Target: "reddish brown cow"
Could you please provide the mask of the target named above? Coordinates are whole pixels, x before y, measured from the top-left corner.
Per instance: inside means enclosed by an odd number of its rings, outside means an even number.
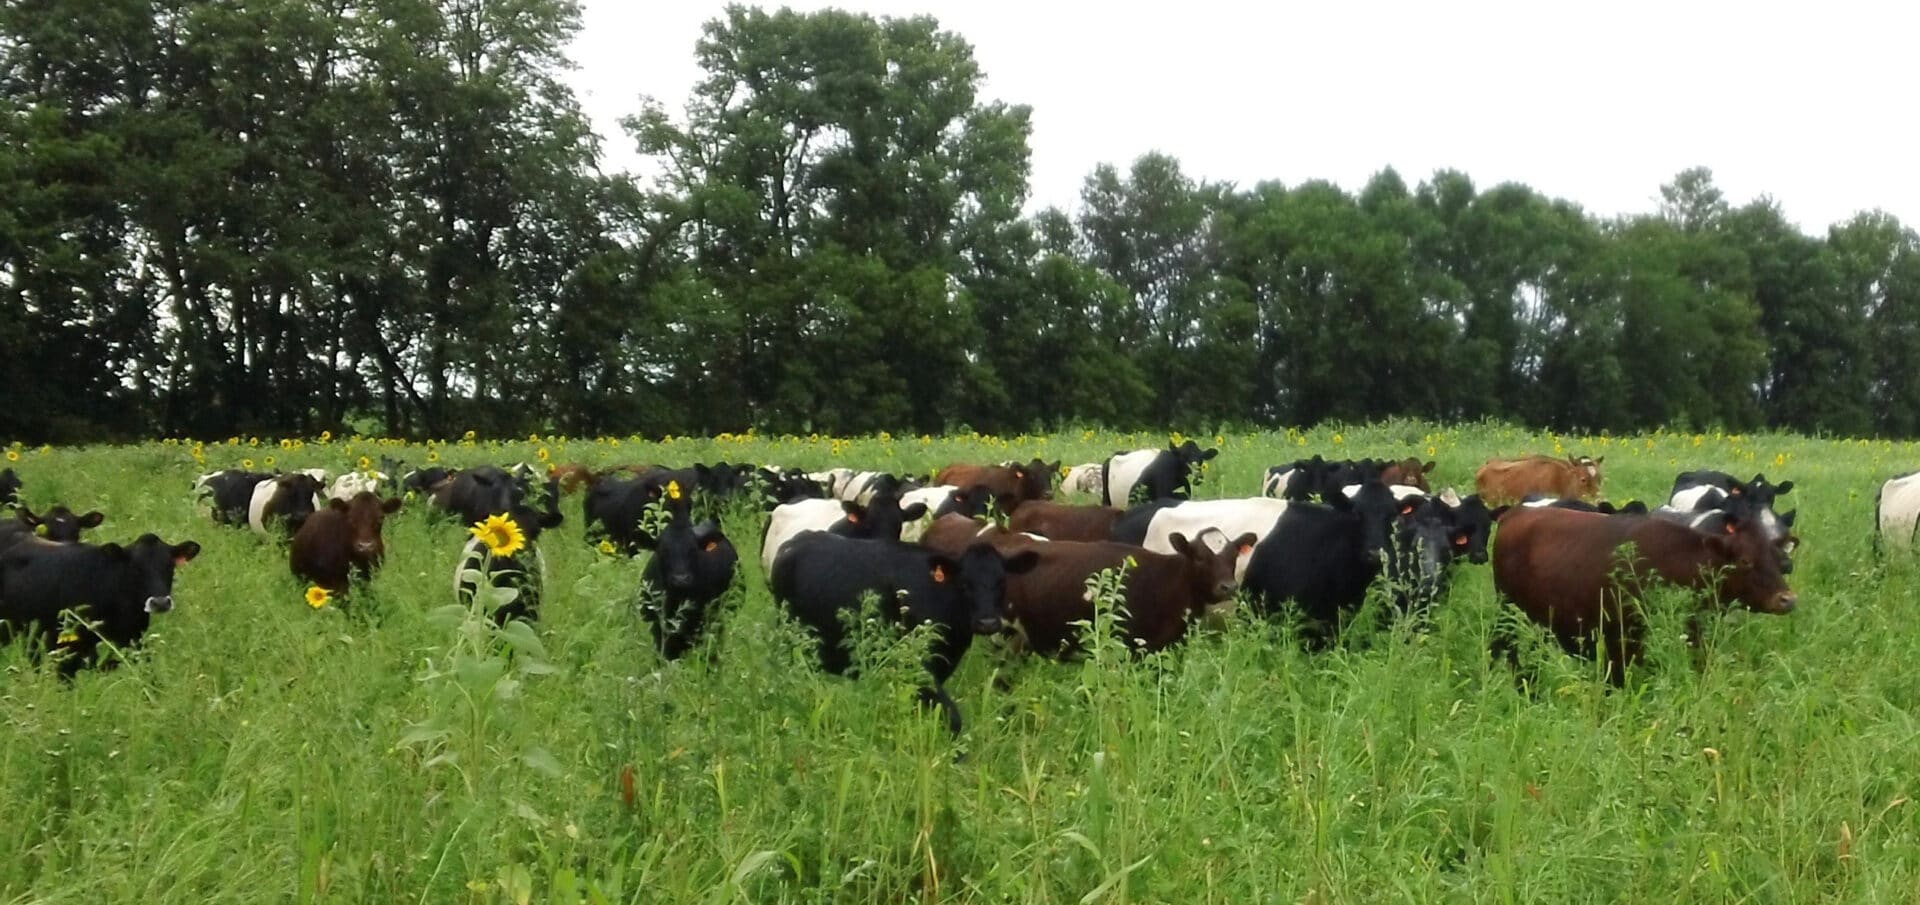
[[[593,470],[583,464],[551,465],[549,471],[549,478],[557,482],[561,494],[570,494],[592,485],[598,477]]]
[[[1475,475],[1479,496],[1490,506],[1509,505],[1521,501],[1531,494],[1568,498],[1588,499],[1599,497],[1602,479],[1601,468],[1604,458],[1572,457],[1565,460],[1542,455],[1531,455],[1523,458],[1489,460]]]
[[[1048,463],[1037,458],[1026,464],[989,465],[951,464],[935,474],[934,484],[970,488],[983,484],[989,489],[1001,511],[1011,514],[1028,501],[1051,499],[1053,478],[1060,468],[1060,462]]]
[[[1424,491],[1431,491],[1427,476],[1436,466],[1435,462],[1430,460],[1423,464],[1416,458],[1410,457],[1399,461],[1391,462],[1384,465],[1381,474],[1381,481],[1388,485],[1414,486]]]
[[[1124,566],[1127,616],[1122,626],[1130,650],[1143,653],[1159,650],[1182,640],[1192,619],[1202,616],[1210,605],[1231,598],[1237,589],[1234,574],[1236,552],[1257,542],[1251,532],[1233,540],[1217,555],[1209,544],[1175,534],[1169,541],[1176,553],[1160,554],[1117,542],[1044,541],[992,527],[983,529],[970,520],[948,515],[931,527],[921,543],[946,554],[984,539],[1005,557],[1031,551],[1039,555],[1037,566],[1023,574],[1007,576],[1007,606],[1034,651],[1058,657],[1070,656],[1080,650],[1079,627],[1073,623],[1095,618],[1094,604],[1086,598],[1088,578],[1105,569]]]
[[[351,572],[357,572],[364,581],[384,556],[382,528],[385,515],[395,512],[403,505],[399,497],[382,501],[374,493],[362,491],[350,501],[333,500],[308,518],[293,539],[290,550],[290,567],[295,576],[337,593],[346,592]]]
[[[1112,527],[1125,513],[1123,509],[1096,505],[1083,506],[1062,504],[1049,501],[1033,501],[1022,506],[1009,518],[1008,529],[1015,532],[1039,534],[1051,540],[1093,542],[1110,540]]]
[[[1500,518],[1492,556],[1496,589],[1534,622],[1548,628],[1566,652],[1591,659],[1595,653],[1594,631],[1599,630],[1611,683],[1623,684],[1626,667],[1641,659],[1644,624],[1637,604],[1647,587],[1660,582],[1703,592],[1705,604],[1720,608],[1736,600],[1753,611],[1772,614],[1790,613],[1797,601],[1780,570],[1779,559],[1760,520],[1731,514],[1723,533],[1707,534],[1651,517],[1591,513],[1554,508],[1513,507]]]

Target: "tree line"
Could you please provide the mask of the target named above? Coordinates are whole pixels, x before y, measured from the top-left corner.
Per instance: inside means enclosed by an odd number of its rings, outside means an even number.
[[[564,0],[106,0],[79,17],[55,0],[19,0],[0,10],[0,435],[33,441],[352,429],[415,436],[773,431],[859,432],[1301,424],[1410,415],[1616,431],[1660,425],[1906,436],[1920,435],[1920,241],[1913,230],[1876,211],[1808,236],[1770,199],[1732,207],[1703,168],[1678,173],[1647,214],[1606,219],[1517,183],[1479,187],[1462,172],[1442,171],[1413,186],[1388,169],[1354,193],[1323,181],[1236,186],[1195,179],[1163,153],[1093,170],[1074,209],[1028,212],[1030,109],[980,97],[983,74],[967,41],[931,19],[735,7],[707,25],[693,52],[705,76],[681,103],[641,98],[623,128],[652,164],[646,177],[601,172],[601,148],[562,77],[581,11]]]

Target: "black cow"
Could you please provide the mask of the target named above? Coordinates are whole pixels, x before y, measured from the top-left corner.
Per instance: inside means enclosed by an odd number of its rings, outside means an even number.
[[[401,478],[400,486],[403,492],[415,494],[429,494],[459,474],[459,470],[436,466],[407,472]],[[387,474],[398,474],[398,471],[388,471]]]
[[[1212,448],[1202,449],[1191,439],[1182,444],[1158,450],[1142,450],[1114,455],[1104,462],[1103,505],[1122,507],[1132,504],[1135,486],[1144,488],[1145,501],[1188,496],[1191,491],[1192,470],[1217,456],[1219,450]]]
[[[549,479],[541,490],[547,498],[543,501],[534,500],[532,476],[516,466],[515,473],[493,466],[482,466],[461,471],[435,487],[432,497],[434,508],[457,515],[466,526],[483,521],[490,515],[507,513],[524,504],[541,503],[537,508],[543,512],[557,514],[559,495],[557,480]]]
[[[1763,509],[1771,510],[1777,498],[1789,494],[1795,485],[1791,480],[1775,485],[1769,482],[1763,474],[1756,474],[1751,481],[1743,482],[1724,472],[1702,470],[1682,473],[1676,477],[1668,505],[1675,510],[1701,512],[1722,509],[1729,498],[1742,497]]]
[[[322,503],[323,485],[320,480],[305,472],[293,472],[274,476],[270,481],[260,482],[254,485],[248,511],[248,525],[260,535],[270,535],[270,524],[277,523],[288,538],[295,534]]]
[[[249,519],[249,512],[254,491],[258,484],[274,479],[274,474],[236,469],[229,469],[200,476],[192,486],[196,497],[210,500],[212,518],[217,524],[246,525]]]
[[[769,510],[781,504],[803,499],[822,499],[826,497],[826,489],[802,472],[771,466],[765,466],[754,470],[749,479],[750,485],[758,485],[761,489],[765,506]]]
[[[1006,576],[1030,571],[1040,557],[1030,550],[1005,559],[986,543],[973,544],[958,560],[915,546],[876,540],[851,539],[823,532],[805,532],[789,541],[776,557],[770,578],[771,587],[789,614],[820,636],[818,655],[822,669],[835,674],[848,674],[851,665],[840,614],[859,610],[863,593],[877,594],[882,614],[904,630],[928,622],[938,627],[924,664],[931,682],[920,691],[922,703],[937,703],[946,711],[950,731],[956,735],[962,730],[961,712],[943,686],[972,644],[974,634],[997,634],[1003,627]]]
[[[543,592],[545,568],[544,559],[538,551],[537,541],[543,530],[556,527],[563,522],[562,514],[550,506],[541,510],[521,503],[503,514],[514,520],[524,536],[525,546],[510,556],[489,558],[483,578],[493,587],[512,587],[517,593],[513,600],[495,609],[491,616],[497,625],[504,625],[509,619],[536,622]],[[478,557],[483,543],[477,538],[469,538],[454,572],[457,599],[464,601],[471,599],[477,588],[468,573]]]
[[[1455,558],[1464,557],[1474,564],[1486,564],[1489,558],[1488,551],[1492,529],[1497,513],[1490,510],[1476,493],[1466,497],[1453,507],[1454,522],[1465,542],[1460,544],[1456,539]]]
[[[1422,500],[1397,501],[1385,484],[1370,480],[1352,498],[1336,492],[1323,503],[1294,503],[1282,514],[1273,531],[1256,546],[1241,583],[1255,611],[1272,612],[1289,603],[1310,619],[1312,629],[1323,630],[1333,627],[1342,613],[1356,609],[1363,603],[1367,589],[1390,561],[1399,518],[1414,514]]]
[[[738,561],[736,550],[715,521],[708,520],[693,526],[688,519],[675,517],[656,540],[646,539],[653,553],[642,574],[644,585],[642,615],[651,627],[656,649],[668,660],[678,659],[701,640],[711,617],[715,602],[730,588]]]
[[[602,538],[610,541],[625,554],[631,556],[652,545],[652,540],[640,527],[641,518],[648,506],[664,497],[664,484],[654,483],[643,477],[621,477],[609,475],[601,478],[589,488],[583,502],[583,524],[588,542],[595,543]]]
[[[149,533],[129,545],[51,544],[21,544],[0,554],[0,637],[0,641],[22,633],[38,633],[46,650],[62,649],[67,655],[59,667],[61,675],[69,678],[81,668],[95,663],[102,640],[122,650],[137,647],[153,616],[173,608],[172,585],[175,569],[196,557],[201,547],[191,540],[174,546]],[[68,630],[62,628],[61,613],[70,609],[88,624]]]
[[[104,515],[96,510],[77,516],[64,505],[55,505],[43,515],[37,515],[25,506],[19,508],[14,519],[0,520],[0,551],[4,551],[30,538],[37,537],[52,543],[77,543],[83,530],[97,527],[104,521]]]
[[[0,506],[13,507],[18,505],[18,492],[23,487],[20,479],[12,468],[0,469]]]

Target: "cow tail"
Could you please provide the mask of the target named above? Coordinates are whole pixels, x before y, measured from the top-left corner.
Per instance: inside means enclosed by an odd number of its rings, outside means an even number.
[[[1110,485],[1112,472],[1111,465],[1114,456],[1110,456],[1103,460],[1101,467],[1101,497],[1103,506],[1112,507]]]

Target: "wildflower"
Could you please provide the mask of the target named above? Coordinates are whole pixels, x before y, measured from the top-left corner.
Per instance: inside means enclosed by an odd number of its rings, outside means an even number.
[[[77,632],[70,630],[65,630],[60,633],[57,638],[57,643],[63,645],[76,643],[79,639]]]
[[[682,498],[682,490],[676,479],[669,482],[666,488],[667,497],[672,500],[677,501]]]
[[[241,465],[243,469],[250,470],[254,468],[254,461],[250,458],[243,458]]]
[[[364,472],[372,470],[372,462],[370,457],[364,455],[359,458],[358,465],[359,469]]]
[[[1785,454],[1777,454],[1774,460],[1774,464],[1776,467],[1785,466],[1787,459]]]
[[[474,440],[476,436],[476,432],[473,430],[466,430],[463,435],[463,440],[470,442]]]
[[[323,430],[319,436],[319,441],[322,443],[329,443],[332,439],[332,435],[330,431]]]
[[[439,453],[435,450],[430,450],[427,455],[427,461],[431,462],[435,462],[439,461]]]
[[[616,548],[610,540],[602,540],[598,546],[599,551],[604,554],[612,555],[617,552]]]
[[[18,450],[10,449],[6,453],[6,460],[9,462],[18,462],[20,459],[20,454]]]
[[[1427,447],[1427,455],[1430,457],[1437,455],[1437,448],[1431,445]]]
[[[275,457],[271,456],[266,456],[263,461],[264,466],[270,468],[275,465]]]
[[[317,585],[309,587],[305,593],[305,600],[310,607],[317,610],[324,607],[330,602],[331,592],[327,589]]]
[[[283,449],[292,449],[292,440],[283,438],[279,442],[280,447]]]
[[[550,460],[550,453],[548,448],[542,446],[537,453],[537,458],[542,462],[546,462]]]
[[[235,446],[239,445],[240,439],[236,436],[230,436],[225,445],[231,446]]]
[[[496,514],[490,516],[484,521],[475,523],[469,532],[486,545],[492,555],[499,557],[510,557],[525,547],[525,537],[517,523],[511,518],[504,515]]]
[[[1342,434],[1336,433],[1333,437],[1333,444],[1340,445],[1344,443],[1344,438]]]

